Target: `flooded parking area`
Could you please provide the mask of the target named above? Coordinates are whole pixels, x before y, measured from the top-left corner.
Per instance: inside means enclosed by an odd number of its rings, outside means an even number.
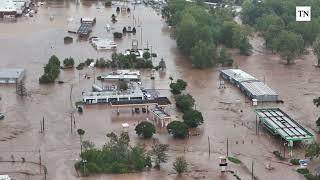
[[[120,115],[108,105],[86,105],[82,114],[75,113],[75,126],[71,133],[70,122],[70,112],[74,111],[71,105],[82,99],[81,92],[90,90],[95,79],[84,79],[85,73],[90,75],[111,72],[111,69],[98,70],[94,72],[88,68],[81,70],[62,70],[58,79],[66,82],[62,84],[40,85],[38,81],[44,66],[51,55],[57,55],[60,60],[72,56],[77,64],[89,58],[101,58],[110,59],[113,51],[97,51],[86,41],[77,39],[77,35],[66,32],[70,21],[78,21],[83,17],[96,17],[97,22],[93,27],[91,36],[113,39],[112,31],[121,32],[124,26],[132,25],[134,19],[142,24],[135,35],[129,33],[120,40],[115,40],[118,52],[122,52],[131,47],[133,39],[139,40],[139,46],[152,46],[153,51],[159,55],[152,60],[155,66],[163,57],[167,67],[165,72],[156,71],[154,80],[150,80],[151,70],[141,70],[142,83],[146,89],[157,89],[174,102],[169,90],[170,76],[176,79],[181,78],[188,82],[187,91],[196,99],[196,108],[203,112],[204,122],[197,131],[199,135],[183,140],[173,139],[164,128],[158,127],[156,136],[161,142],[169,144],[169,161],[162,166],[160,171],[152,169],[141,173],[91,176],[86,179],[138,179],[235,179],[231,174],[220,176],[219,156],[226,154],[227,137],[229,144],[229,153],[243,161],[243,166],[230,163],[230,167],[243,179],[251,179],[251,164],[254,162],[254,173],[260,180],[279,179],[301,180],[305,178],[296,173],[294,167],[278,161],[271,152],[282,149],[280,142],[266,131],[262,131],[256,136],[254,108],[237,87],[227,83],[225,89],[219,88],[219,71],[223,68],[194,69],[176,47],[175,40],[170,37],[171,31],[159,14],[151,8],[140,5],[134,6],[130,4],[131,12],[118,14],[116,23],[111,23],[111,15],[116,13],[116,6],[106,7],[99,1],[82,1],[78,4],[70,1],[51,1],[38,8],[38,13],[33,17],[21,17],[15,22],[0,22],[0,66],[11,68],[26,68],[25,86],[28,92],[28,97],[16,96],[15,85],[0,85],[0,111],[6,114],[6,118],[0,121],[0,174],[7,173],[18,179],[44,179],[44,174],[39,174],[39,170],[27,165],[14,165],[5,161],[18,160],[24,157],[26,161],[39,162],[46,166],[48,172],[47,179],[58,180],[66,180],[80,179],[74,168],[74,164],[79,158],[80,148],[79,137],[74,130],[81,128],[87,131],[83,139],[93,141],[99,148],[107,141],[106,134],[110,132],[122,132],[122,123],[129,123],[128,130],[132,143],[141,143],[150,148],[151,140],[143,140],[135,134],[134,128],[137,123],[147,118],[151,118],[151,114],[132,114],[130,107],[120,109]],[[278,93],[284,104],[268,103],[259,104],[259,107],[279,107],[304,126],[312,130],[316,130],[315,123],[318,111],[311,101],[320,95],[320,70],[314,67],[315,58],[312,53],[304,55],[291,66],[280,63],[279,57],[264,49],[262,37],[254,36],[251,40],[254,49],[252,56],[240,56],[234,51],[235,66],[263,81]],[[184,155],[191,166],[185,176],[177,177],[172,168],[173,159],[180,155]],[[169,108],[169,113],[178,119],[182,119],[181,113],[177,112],[174,103]],[[45,135],[40,134],[40,122],[43,118],[45,122]],[[64,44],[64,36],[74,37],[73,44]],[[294,156],[303,157],[301,148],[295,147]],[[266,162],[271,162],[274,169],[270,171],[265,168]],[[114,28],[110,33],[105,28],[108,23]],[[208,153],[208,138],[211,146],[211,154]]]

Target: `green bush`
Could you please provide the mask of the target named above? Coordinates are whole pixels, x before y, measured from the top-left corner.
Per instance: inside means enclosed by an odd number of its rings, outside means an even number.
[[[79,63],[79,65],[75,68],[78,70],[82,70],[86,65],[86,64],[82,62],[83,63]]]
[[[308,174],[304,174],[304,177],[308,180],[319,180],[320,178],[319,176],[313,175],[309,173]]]
[[[309,174],[310,173],[308,169],[306,168],[299,168],[301,169],[297,169],[296,171],[301,174]]]
[[[75,62],[74,63],[74,59],[71,57],[67,58],[65,58],[63,62],[63,63],[65,67],[73,67]]]
[[[229,161],[234,163],[237,164],[241,164],[242,162],[238,159],[234,157],[228,157],[228,159]]]
[[[296,165],[300,165],[299,160],[300,159],[291,159],[290,162],[291,164]]]
[[[173,167],[174,169],[179,175],[186,171],[187,171],[188,164],[184,157],[177,157],[174,163],[173,162]]]

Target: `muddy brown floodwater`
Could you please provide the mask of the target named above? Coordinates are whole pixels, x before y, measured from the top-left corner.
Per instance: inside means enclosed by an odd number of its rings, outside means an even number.
[[[63,37],[67,35],[68,18],[72,18],[77,21],[82,17],[88,16],[97,18],[97,22],[91,35],[112,38],[112,34],[104,29],[107,24],[111,24],[110,20],[111,14],[115,13],[115,7],[109,8],[103,7],[101,2],[82,2],[78,5],[69,1],[51,1],[46,5],[39,7],[39,13],[32,18],[21,17],[14,23],[0,22],[0,67],[21,67],[27,70],[25,82],[29,95],[23,98],[16,95],[14,86],[0,85],[0,92],[1,98],[0,105],[0,111],[6,113],[6,118],[0,122],[0,154],[1,160],[19,160],[22,156],[28,161],[39,162],[39,149],[41,156],[41,160],[48,170],[48,179],[57,180],[67,180],[80,179],[74,170],[73,165],[79,157],[79,139],[76,133],[70,134],[69,114],[72,109],[70,105],[70,90],[73,85],[72,98],[73,103],[81,98],[81,91],[90,89],[94,79],[84,79],[82,75],[86,73],[93,74],[87,69],[81,71],[73,70],[62,70],[59,78],[67,82],[63,84],[45,85],[39,85],[38,80],[49,57],[55,53],[61,59],[71,56],[78,60],[83,61],[87,58],[110,57],[111,51],[96,52],[87,41],[76,41],[69,45],[63,44]],[[203,112],[205,123],[199,128],[200,135],[192,137],[186,140],[175,140],[167,134],[165,129],[158,128],[156,136],[163,142],[170,144],[169,161],[163,165],[160,171],[152,170],[136,174],[104,175],[93,176],[86,178],[91,180],[108,179],[138,180],[142,179],[236,179],[230,175],[221,176],[219,172],[218,161],[219,156],[226,154],[226,139],[229,138],[229,153],[243,161],[244,165],[240,166],[230,163],[230,169],[234,170],[242,179],[251,179],[251,163],[254,162],[254,174],[263,180],[278,179],[299,180],[305,179],[296,173],[293,166],[278,162],[273,156],[272,151],[280,149],[280,142],[265,132],[255,135],[255,117],[252,106],[246,102],[244,95],[236,88],[227,83],[227,89],[218,89],[218,74],[219,68],[211,68],[204,70],[193,69],[177,49],[175,41],[170,38],[170,30],[158,14],[149,7],[139,5],[132,9],[131,14],[119,14],[117,23],[112,25],[117,31],[121,31],[123,26],[131,24],[133,15],[142,22],[143,46],[147,42],[159,56],[153,60],[156,65],[162,56],[168,65],[165,73],[156,73],[156,81],[150,81],[150,71],[142,71],[143,77],[142,81],[146,88],[152,88],[161,89],[161,93],[172,97],[168,89],[170,81],[169,77],[182,78],[188,82],[187,92],[193,95],[196,101],[196,108]],[[234,51],[236,66],[263,80],[279,93],[285,103],[281,105],[277,104],[264,104],[265,107],[280,107],[306,127],[314,129],[314,122],[318,113],[311,100],[320,95],[319,89],[320,85],[320,70],[313,67],[315,59],[313,55],[304,55],[293,65],[288,66],[280,63],[279,57],[265,50],[263,46],[263,40],[257,36],[250,40],[255,50],[251,56],[240,56]],[[145,141],[137,137],[134,132],[134,125],[146,118],[145,115],[132,115],[130,110],[122,109],[119,117],[115,111],[105,105],[86,106],[82,115],[76,114],[76,128],[82,128],[86,131],[85,138],[92,141],[98,146],[103,145],[106,140],[106,133],[113,131],[118,132],[122,130],[121,123],[126,122],[130,124],[129,133],[133,143],[145,143],[148,148],[151,141]],[[43,179],[43,175],[37,175],[40,171],[39,167],[0,162],[0,174],[9,174],[17,179]],[[184,155],[190,164],[189,172],[178,178],[172,169],[172,160],[179,155]],[[140,40],[141,28],[137,28],[137,35],[129,35],[118,41],[118,53],[131,46],[132,39]],[[45,117],[45,136],[39,135],[40,120]],[[294,156],[302,158],[302,149],[297,147],[294,151]],[[275,169],[271,171],[265,169],[265,162],[270,162]],[[171,114],[181,118],[181,114],[176,114],[174,105],[170,110]],[[208,137],[210,137],[211,149],[211,156],[208,155]],[[54,16],[54,20],[50,22],[50,16]]]

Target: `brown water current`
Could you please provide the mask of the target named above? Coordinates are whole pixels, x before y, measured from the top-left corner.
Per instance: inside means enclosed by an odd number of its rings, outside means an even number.
[[[110,57],[111,51],[98,52],[86,41],[75,41],[77,36],[67,33],[68,19],[73,18],[76,22],[82,17],[97,17],[97,22],[91,35],[101,37],[112,38],[112,34],[105,29],[106,24],[110,24],[119,32],[123,27],[132,24],[133,15],[142,22],[142,34],[143,47],[148,43],[159,56],[153,60],[156,65],[162,56],[168,65],[165,73],[156,73],[155,81],[150,80],[150,71],[144,69],[142,82],[146,88],[161,89],[161,93],[173,98],[169,91],[169,76],[185,79],[188,83],[187,92],[193,95],[196,101],[196,109],[202,111],[205,121],[199,129],[200,136],[193,136],[186,140],[174,140],[164,129],[158,128],[156,136],[161,142],[170,144],[169,161],[161,166],[161,170],[147,170],[141,173],[113,175],[99,175],[86,178],[91,180],[110,179],[132,180],[167,179],[236,179],[231,175],[220,176],[218,157],[226,154],[226,139],[229,138],[229,154],[242,160],[243,166],[230,163],[230,169],[234,170],[242,179],[251,179],[251,163],[254,162],[254,173],[260,180],[281,179],[299,180],[304,178],[296,173],[294,167],[278,161],[271,152],[280,149],[279,141],[263,130],[259,135],[255,135],[255,115],[252,106],[240,91],[229,83],[226,89],[219,89],[218,78],[219,67],[202,70],[193,69],[184,56],[178,52],[175,41],[170,36],[170,30],[160,16],[152,8],[141,5],[132,8],[131,14],[119,14],[117,23],[111,24],[111,14],[115,13],[115,7],[105,8],[101,2],[82,2],[78,5],[68,1],[52,2],[38,8],[39,12],[33,18],[21,17],[16,23],[0,22],[0,67],[18,67],[27,69],[25,82],[29,97],[20,97],[15,94],[15,86],[0,85],[0,112],[5,112],[6,118],[0,122],[0,160],[9,160],[24,157],[29,161],[39,162],[39,149],[42,163],[48,168],[48,179],[57,180],[67,180],[80,179],[74,169],[73,165],[79,157],[80,150],[79,139],[75,132],[70,133],[70,93],[72,85],[72,103],[80,100],[82,91],[90,89],[94,79],[83,79],[84,73],[93,74],[92,70],[86,69],[80,71],[74,70],[62,70],[59,79],[67,82],[63,84],[39,85],[38,79],[43,72],[43,67],[53,53],[61,59],[72,56],[78,61],[83,61],[87,58]],[[237,52],[233,52],[236,66],[262,80],[278,92],[284,104],[267,103],[259,106],[270,107],[280,107],[299,122],[309,128],[315,129],[315,120],[319,113],[312,103],[312,99],[320,95],[319,89],[320,85],[320,70],[314,67],[315,58],[312,54],[304,55],[292,65],[285,65],[280,62],[279,57],[264,49],[262,38],[256,36],[251,40],[254,50],[251,56],[239,56]],[[147,117],[143,114],[133,116],[130,109],[122,109],[119,117],[115,110],[106,105],[86,106],[82,115],[75,114],[77,128],[83,128],[86,132],[84,138],[94,142],[98,147],[106,142],[106,132],[122,132],[121,123],[127,122],[130,124],[129,131],[132,143],[145,143],[148,149],[151,141],[138,138],[134,131],[134,125]],[[38,175],[39,167],[0,162],[0,174],[9,174],[17,179],[43,179],[43,175]],[[178,177],[172,168],[172,162],[178,155],[184,155],[191,166],[185,175]],[[131,46],[132,38],[140,41],[141,28],[137,27],[137,35],[128,35],[117,41],[118,46],[117,51],[122,52]],[[63,38],[67,35],[74,37],[74,43],[67,45],[63,44]],[[45,136],[40,135],[40,119],[45,118]],[[297,157],[303,157],[301,148],[296,147],[293,154]],[[270,161],[275,170],[270,171],[265,169],[265,163]],[[177,113],[172,105],[169,112],[181,119],[181,114]],[[211,156],[208,155],[208,137],[210,137]],[[112,70],[97,70],[97,74]],[[54,20],[50,22],[50,16],[54,16]]]

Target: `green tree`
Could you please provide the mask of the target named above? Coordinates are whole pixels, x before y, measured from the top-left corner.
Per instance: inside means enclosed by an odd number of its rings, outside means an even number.
[[[150,59],[151,55],[148,51],[147,51],[143,53],[143,58],[147,60]]]
[[[177,175],[181,175],[183,172],[187,171],[188,164],[184,157],[177,157],[174,163],[173,162],[173,166],[174,170],[179,174]]]
[[[188,127],[193,128],[197,127],[203,123],[204,122],[203,118],[202,113],[196,110],[189,110],[185,112],[183,116],[184,123],[188,125]]]
[[[189,132],[188,129],[188,125],[187,125],[183,122],[177,121],[173,121],[171,122],[167,125],[167,127],[168,133],[173,135],[174,138],[178,138],[183,139],[188,136]]]
[[[195,45],[191,50],[191,61],[194,66],[198,68],[202,68],[209,67],[216,64],[216,49],[214,45],[213,44],[209,44],[201,40],[200,41],[195,44]]]
[[[82,144],[83,135],[85,134],[85,131],[82,129],[77,129],[77,132],[80,138],[81,152],[82,155],[83,142]]]
[[[84,150],[86,151],[87,150],[92,149],[96,146],[95,145],[93,142],[87,140],[83,140],[85,141],[82,141],[82,145]]]
[[[185,80],[179,79],[178,79],[176,83],[172,83],[172,81],[170,85],[171,91],[173,94],[181,94],[181,91],[186,89],[187,85],[187,82],[183,81]]]
[[[138,136],[142,136],[141,135],[145,138],[151,138],[154,133],[155,135],[156,130],[155,126],[151,123],[146,121],[143,121],[139,123],[135,128],[136,133]]]
[[[285,26],[285,25],[282,19],[278,16],[274,14],[269,14],[271,15],[268,15],[261,17],[257,19],[257,25],[256,23],[257,30],[264,32],[267,31],[270,26],[275,26],[281,28],[279,29],[283,29]]]
[[[195,100],[193,98],[190,94],[185,94],[187,95],[180,95],[176,96],[175,101],[176,99],[176,104],[177,108],[178,108],[183,112],[185,112],[191,109],[194,105]]]
[[[308,145],[305,151],[306,153],[305,152],[305,157],[309,157],[310,159],[317,158],[319,157],[320,153],[320,144],[316,142],[311,143],[313,144]]]
[[[281,57],[286,60],[287,64],[291,64],[296,57],[301,54],[304,48],[304,42],[302,36],[288,31],[281,31],[277,38],[277,49],[280,53]]]
[[[152,151],[153,157],[154,155],[155,164],[155,168],[160,169],[160,163],[164,163],[167,162],[168,157],[167,153],[169,146],[170,145],[165,144],[161,144],[158,139],[153,139]]]
[[[313,50],[314,54],[317,56],[318,62],[317,60],[317,65],[320,66],[320,34],[315,40],[313,44]]]
[[[60,67],[60,61],[58,57],[54,55],[52,55],[49,60],[48,64],[54,65],[58,67]]]
[[[218,61],[223,65],[221,66],[232,66],[233,62],[233,60],[230,53],[228,53],[226,48],[223,47],[220,49]]]

